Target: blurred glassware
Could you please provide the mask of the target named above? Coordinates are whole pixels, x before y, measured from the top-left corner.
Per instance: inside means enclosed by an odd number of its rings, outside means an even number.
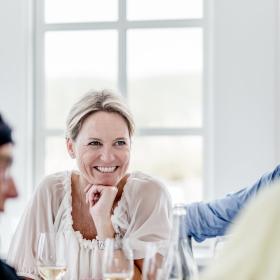
[[[230,237],[230,235],[226,235],[228,236],[223,236],[217,237],[214,244],[213,253],[213,257],[215,258],[220,254],[223,249],[225,244]]]
[[[37,266],[39,274],[44,280],[55,280],[62,279],[66,271],[66,232],[44,232],[40,234],[38,243],[37,262]]]
[[[193,256],[191,245],[191,239],[187,236],[186,209],[183,204],[176,204],[173,209],[173,217],[172,230],[170,244],[167,254],[165,264],[167,279],[185,279],[190,280],[195,279],[198,275],[198,268]]]
[[[103,260],[103,280],[118,280],[122,279],[124,280],[128,280],[132,279],[134,272],[134,266],[133,255],[132,250],[129,245],[129,240],[123,239],[124,240],[118,239],[106,239]]]
[[[143,280],[162,280],[177,279],[192,280],[198,278],[198,268],[193,256],[190,239],[187,235],[186,210],[185,206],[177,203],[173,209],[173,215],[172,230],[169,242],[152,242],[147,244],[145,259],[144,261],[142,274]]]

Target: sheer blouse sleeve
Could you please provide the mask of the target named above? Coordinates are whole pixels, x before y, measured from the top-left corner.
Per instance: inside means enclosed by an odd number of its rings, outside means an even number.
[[[171,220],[172,206],[170,197],[164,185],[160,182],[150,177],[142,175],[140,178],[135,178],[130,181],[126,187],[124,194],[126,199],[128,210],[128,227],[124,237],[130,238],[135,259],[140,259],[145,257],[145,246],[147,242],[169,241],[171,229]]]
[[[18,275],[35,279],[37,274],[36,267],[36,253],[38,240],[40,232],[47,232],[53,230],[54,217],[59,205],[59,199],[61,198],[63,189],[56,181],[57,181],[54,177],[50,176],[45,178],[43,182],[38,187],[22,216],[12,240],[7,258],[8,263],[12,265],[17,271]]]

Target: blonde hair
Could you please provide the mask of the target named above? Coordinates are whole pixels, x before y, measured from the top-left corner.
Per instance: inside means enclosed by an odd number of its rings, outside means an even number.
[[[66,122],[66,138],[69,138],[75,141],[77,137],[84,121],[88,116],[94,113],[102,111],[112,113],[116,113],[123,117],[127,125],[130,137],[134,134],[134,123],[132,115],[121,96],[116,94],[109,90],[103,90],[99,91],[91,91],[87,93],[79,100],[72,106],[68,115]]]

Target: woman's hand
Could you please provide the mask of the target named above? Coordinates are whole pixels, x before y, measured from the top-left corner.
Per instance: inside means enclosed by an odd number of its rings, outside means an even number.
[[[114,186],[90,185],[85,189],[86,195],[86,201],[89,205],[91,214],[94,215],[94,220],[97,218],[101,217],[103,218],[111,215],[111,211],[118,189]]]
[[[96,227],[98,236],[100,238],[114,237],[114,232],[111,221],[111,212],[113,204],[117,194],[118,189],[114,186],[90,185],[85,188],[86,196],[86,201],[89,205],[89,210]]]

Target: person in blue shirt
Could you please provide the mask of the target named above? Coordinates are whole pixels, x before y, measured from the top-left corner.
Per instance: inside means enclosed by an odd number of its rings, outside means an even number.
[[[205,239],[224,235],[229,225],[231,225],[236,216],[249,200],[255,197],[257,193],[268,186],[273,182],[280,178],[280,164],[273,171],[262,176],[253,186],[245,188],[235,193],[229,194],[222,198],[207,202],[199,202],[186,205],[187,213],[186,221],[187,225],[187,235],[193,238],[198,242],[202,242]]]

